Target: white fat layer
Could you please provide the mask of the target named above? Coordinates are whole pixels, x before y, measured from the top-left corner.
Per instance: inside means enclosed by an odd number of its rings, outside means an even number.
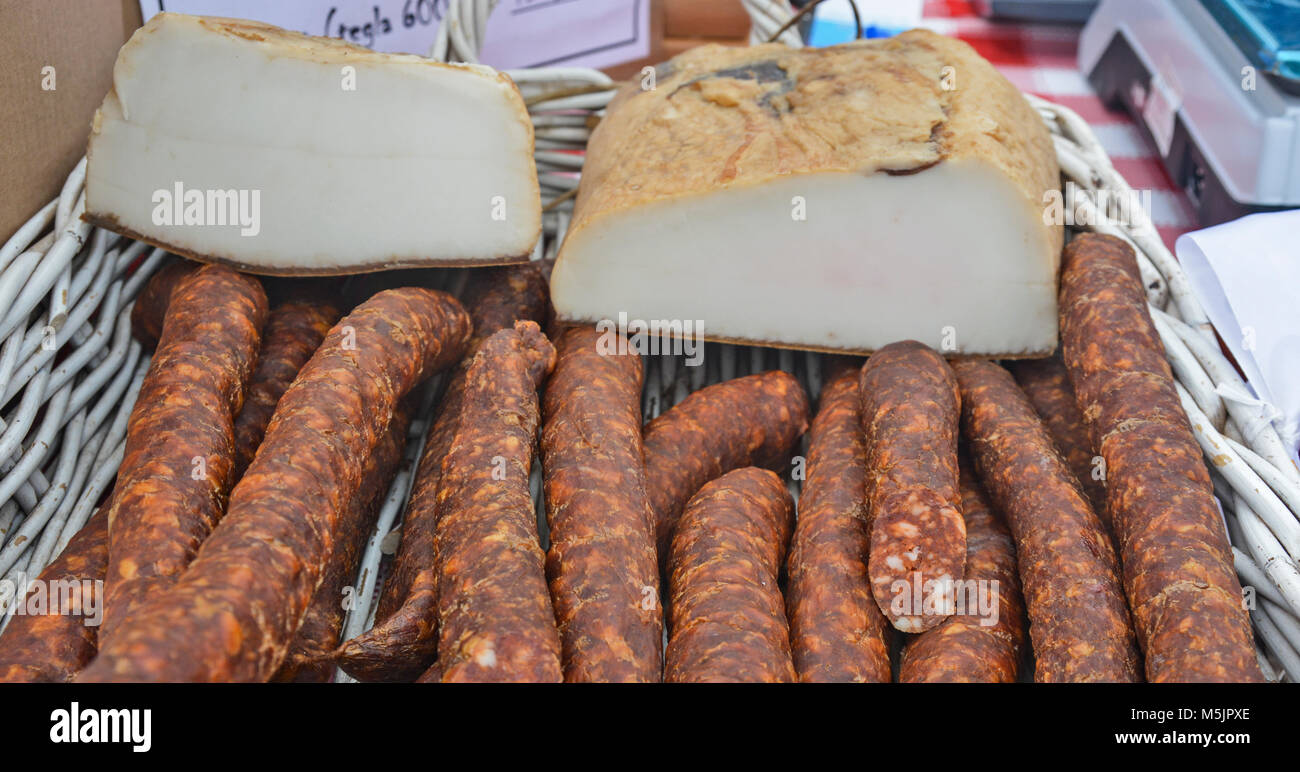
[[[915,339],[946,353],[1031,355],[1052,352],[1057,336],[1056,296],[1058,256],[1052,253],[1041,213],[1002,173],[981,161],[947,162],[911,175],[820,173],[646,205],[605,216],[576,231],[566,243],[552,280],[552,299],[560,318],[579,320],[610,318],[703,320],[704,337],[867,352],[898,340]],[[795,218],[801,200],[807,219]]]
[[[114,217],[123,227],[192,253],[280,271],[302,268],[311,271],[401,263],[484,260],[522,255],[531,250],[540,226],[540,207],[526,115],[511,87],[483,69],[434,67],[413,57],[349,63],[313,56],[309,49],[252,43],[191,25],[161,25],[149,38],[126,48],[115,69],[115,89],[104,102],[91,143],[86,208],[93,215]],[[239,226],[155,225],[155,190],[173,191],[179,181],[185,190],[259,191],[260,229],[256,236],[242,235]],[[343,88],[351,83],[344,67],[355,67],[355,91]]]

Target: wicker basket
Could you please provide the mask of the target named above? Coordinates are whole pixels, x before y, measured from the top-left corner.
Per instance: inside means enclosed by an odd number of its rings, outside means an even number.
[[[82,223],[85,160],[70,175],[59,198],[38,211],[0,250],[0,404],[8,407],[0,417],[0,577],[16,582],[36,576],[84,524],[112,482],[122,457],[127,422],[149,359],[130,334],[129,313],[136,294],[166,257],[164,252]],[[1134,246],[1148,290],[1151,309],[1195,433],[1206,454],[1225,517],[1241,582],[1256,592],[1251,617],[1258,635],[1261,665],[1271,681],[1300,679],[1300,474],[1269,419],[1271,408],[1260,403],[1219,347],[1215,333],[1181,269],[1141,208],[1129,206],[1131,188],[1116,172],[1089,126],[1069,109],[1030,96],[1053,136],[1064,179],[1075,185],[1074,220],[1098,223],[1083,229],[1118,235]],[[537,132],[536,158],[544,208],[543,231],[533,259],[554,256],[568,226],[586,141],[617,85],[599,71],[577,68],[543,68],[508,72],[524,94]],[[687,367],[682,356],[647,356],[643,407],[647,421],[704,385],[776,367],[795,374],[815,399],[822,383],[820,354],[721,344],[706,344],[705,366]],[[354,637],[373,623],[371,605],[383,557],[396,549],[401,515],[440,385],[436,380],[423,390],[422,408],[412,426],[404,466],[392,484],[356,579],[358,606],[351,611],[344,637]],[[495,0],[451,0],[429,56],[446,61],[474,62]],[[776,38],[790,46],[802,45],[795,30],[785,28],[794,14],[784,0],[741,0],[753,19],[752,42]],[[463,289],[466,270],[434,271],[450,292]],[[537,469],[532,482],[542,537],[547,538]]]

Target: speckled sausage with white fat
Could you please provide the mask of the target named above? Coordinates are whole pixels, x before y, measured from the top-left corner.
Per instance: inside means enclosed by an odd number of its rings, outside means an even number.
[[[915,634],[939,625],[952,611],[944,601],[950,584],[962,580],[966,556],[965,529],[958,486],[957,448],[960,400],[956,379],[943,357],[915,340],[887,345],[871,356],[861,370],[859,385],[867,469],[867,496],[870,530],[868,569],[873,594],[882,612],[896,629]]]

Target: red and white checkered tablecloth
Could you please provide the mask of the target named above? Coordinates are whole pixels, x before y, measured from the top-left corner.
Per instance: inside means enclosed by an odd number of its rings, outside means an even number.
[[[1151,144],[1127,113],[1105,107],[1077,66],[1077,44],[1080,27],[994,22],[980,17],[968,0],[925,0],[923,25],[937,32],[965,40],[1020,89],[1072,109],[1091,125],[1118,171],[1134,189],[1151,190],[1151,216],[1166,246],[1173,252],[1176,236],[1197,228],[1194,211],[1185,194],[1173,183]]]

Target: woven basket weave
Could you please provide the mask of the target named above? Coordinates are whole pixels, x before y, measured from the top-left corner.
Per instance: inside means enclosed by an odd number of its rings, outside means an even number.
[[[122,457],[127,421],[149,361],[130,333],[129,313],[136,294],[167,257],[164,252],[82,223],[85,160],[69,176],[60,197],[40,210],[0,248],[0,508],[0,576],[16,583],[36,576],[84,524],[113,480]],[[1178,263],[1164,246],[1145,211],[1130,204],[1131,189],[1114,168],[1089,126],[1071,110],[1031,96],[1030,100],[1051,130],[1063,176],[1077,191],[1070,203],[1077,222],[1097,223],[1068,231],[1092,230],[1121,237],[1135,247],[1155,321],[1196,436],[1206,454],[1225,517],[1241,582],[1256,593],[1251,618],[1259,638],[1261,664],[1270,680],[1300,679],[1300,475],[1271,421],[1272,408],[1259,402],[1220,349],[1215,333]],[[543,232],[533,258],[554,257],[569,223],[586,142],[617,87],[605,74],[585,68],[543,68],[509,71],[527,101],[536,132],[536,160],[544,205]],[[704,366],[687,367],[682,356],[647,356],[643,407],[647,421],[702,386],[775,367],[795,374],[815,399],[821,384],[821,355],[793,351],[707,343]],[[421,409],[412,426],[405,464],[392,485],[356,581],[358,604],[350,613],[344,637],[353,637],[373,623],[371,603],[383,555],[395,551],[400,517],[440,384],[426,386]],[[446,61],[475,62],[495,0],[451,0],[429,56]],[[751,43],[776,38],[791,47],[802,44],[794,29],[781,30],[794,14],[784,0],[741,0],[753,21]],[[459,292],[468,273],[463,270],[437,272],[447,290]],[[534,498],[540,499],[539,473],[533,470]],[[545,539],[545,520],[538,500],[539,526]]]

